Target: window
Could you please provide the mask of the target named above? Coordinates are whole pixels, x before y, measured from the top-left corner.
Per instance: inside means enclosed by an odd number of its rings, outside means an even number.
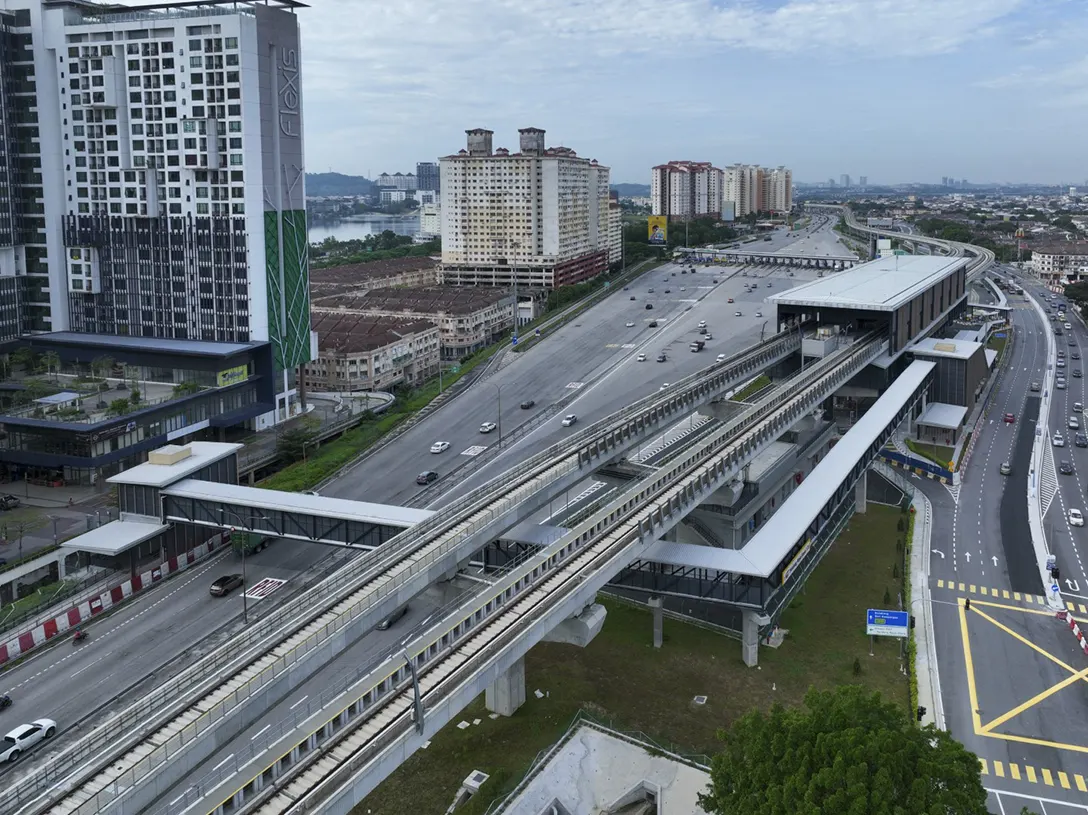
[[[227,54],[225,60],[225,64],[228,66],[239,66],[239,58],[237,54]]]
[[[242,132],[242,122],[238,120],[228,122],[228,128],[229,132],[236,133]]]
[[[131,129],[132,135],[143,135],[143,124],[139,123],[131,124]]]
[[[243,156],[240,154],[232,154],[231,153],[229,163],[233,166],[243,165]]]
[[[209,212],[209,203],[197,203],[196,210],[198,215],[207,215]]]
[[[194,106],[192,112],[194,117],[203,118],[205,114],[205,108],[202,106]]]
[[[203,84],[204,79],[203,74],[199,73],[195,73],[191,75],[191,83],[194,85]]]
[[[229,139],[229,147],[232,149],[242,149],[242,139],[239,137],[233,137]]]
[[[202,51],[202,41],[199,39],[190,39],[189,42],[189,51]]]
[[[190,67],[198,68],[202,67],[203,61],[202,57],[198,55],[190,57]]]
[[[224,41],[224,47],[227,49],[236,49],[238,46],[238,41],[236,37],[227,37]]]
[[[181,203],[169,203],[169,214],[181,214]]]
[[[241,112],[240,105],[236,104],[228,105],[228,116],[241,116]]]
[[[244,203],[234,203],[231,208],[233,214],[244,214],[245,211],[245,207]]]

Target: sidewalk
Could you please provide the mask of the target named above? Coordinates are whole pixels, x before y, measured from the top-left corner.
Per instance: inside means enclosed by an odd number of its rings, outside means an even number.
[[[104,523],[116,517],[116,509],[78,504],[68,507],[66,502],[55,508],[30,505],[24,498],[24,505],[17,509],[0,513],[0,557],[11,562],[85,532],[99,522]],[[24,529],[20,536],[20,525]]]

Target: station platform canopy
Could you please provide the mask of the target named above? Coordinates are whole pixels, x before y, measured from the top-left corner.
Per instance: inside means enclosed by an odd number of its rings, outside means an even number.
[[[935,256],[897,256],[877,259],[771,296],[767,300],[777,305],[806,306],[816,308],[837,308],[892,312],[953,274],[969,262],[968,258]]]
[[[940,429],[953,430],[959,429],[962,424],[967,413],[967,407],[937,402],[930,402],[916,421],[918,425]]]

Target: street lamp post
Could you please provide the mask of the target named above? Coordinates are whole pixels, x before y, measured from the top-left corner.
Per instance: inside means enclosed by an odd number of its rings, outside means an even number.
[[[501,393],[502,384],[491,383],[493,387],[495,387],[497,394],[497,425],[499,442],[501,443],[502,437],[502,416]]]

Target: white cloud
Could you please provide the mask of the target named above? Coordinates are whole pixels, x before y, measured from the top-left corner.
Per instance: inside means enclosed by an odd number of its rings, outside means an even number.
[[[1031,101],[1045,107],[1088,107],[1088,55],[1057,67],[1043,68],[1036,66],[1023,67],[1009,74],[980,81],[975,85],[989,90],[1012,91],[1018,101]]]

